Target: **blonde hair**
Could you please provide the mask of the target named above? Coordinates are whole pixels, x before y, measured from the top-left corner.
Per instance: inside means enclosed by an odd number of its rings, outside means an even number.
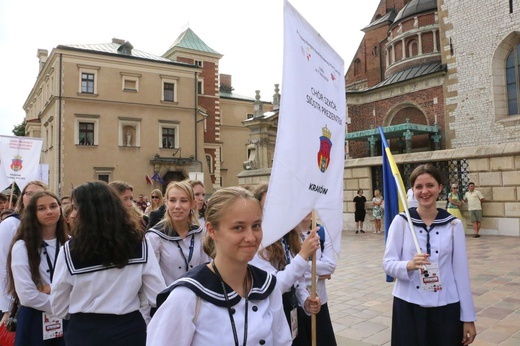
[[[194,204],[195,199],[193,189],[188,181],[174,181],[169,183],[166,189],[165,194],[165,201],[166,203],[169,197],[169,193],[172,189],[176,188],[187,194],[191,204]],[[169,235],[173,235],[174,230],[173,225],[173,221],[170,215],[167,209],[162,220],[164,224],[164,230],[165,234]],[[187,222],[191,225],[199,225],[199,221],[193,208],[191,208],[190,214]]]
[[[219,225],[221,220],[226,213],[227,208],[238,199],[251,200],[257,202],[261,212],[260,203],[251,192],[241,187],[234,186],[232,187],[223,188],[217,191],[208,199],[205,217],[206,223],[211,225],[215,230]],[[214,240],[207,234],[204,240],[204,250],[210,257],[214,258],[216,255]]]
[[[152,211],[158,209],[164,202],[164,197],[160,189],[155,189],[151,191],[150,196],[150,201],[151,199],[150,206],[150,211]],[[156,194],[159,198],[158,206],[156,207],[154,207],[153,198],[151,198],[152,195]]]

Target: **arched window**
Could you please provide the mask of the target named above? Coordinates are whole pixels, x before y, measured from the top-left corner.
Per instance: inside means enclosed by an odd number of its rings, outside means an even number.
[[[408,57],[412,57],[418,55],[418,44],[417,40],[413,39],[415,40],[410,40],[408,43]]]
[[[361,72],[361,60],[358,58],[354,60],[354,75],[356,76],[360,74]]]
[[[507,58],[506,63],[506,78],[507,88],[508,110],[508,115],[514,115],[519,114],[519,110],[520,90],[519,86],[520,70],[520,57],[519,59],[520,51],[520,44],[517,44],[510,53]]]

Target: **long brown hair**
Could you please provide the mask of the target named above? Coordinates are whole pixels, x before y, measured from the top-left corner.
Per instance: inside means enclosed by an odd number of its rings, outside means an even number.
[[[41,260],[41,256],[40,251],[42,247],[43,240],[41,228],[37,215],[37,204],[39,199],[45,196],[49,196],[55,199],[60,209],[60,217],[56,225],[56,232],[57,246],[63,245],[68,238],[64,225],[64,220],[61,211],[61,206],[59,198],[53,193],[49,191],[37,191],[31,198],[22,215],[21,222],[12,241],[7,259],[7,265],[8,277],[7,290],[13,297],[17,297],[14,284],[14,279],[11,267],[12,259],[12,249],[15,243],[19,240],[23,240],[26,246],[29,264],[29,268],[32,280],[37,287],[42,287],[42,281],[39,269]]]

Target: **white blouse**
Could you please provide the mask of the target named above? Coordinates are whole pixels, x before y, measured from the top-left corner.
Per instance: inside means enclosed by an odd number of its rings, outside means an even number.
[[[163,227],[163,223],[160,223],[153,228],[147,231],[146,236],[150,243],[157,259],[166,284],[170,284],[189,270],[203,263],[208,263],[211,259],[203,250],[203,240],[205,233],[203,228],[197,225],[192,227],[184,239],[179,236],[169,236],[164,233]]]
[[[138,295],[140,290],[151,306],[155,306],[157,294],[164,290],[166,286],[162,277],[158,263],[148,241],[143,241],[142,258],[132,263],[132,259],[128,265],[120,269],[115,267],[108,268],[101,265],[81,268],[75,267],[70,257],[69,240],[59,253],[51,289],[50,299],[53,313],[56,317],[66,318],[68,314],[83,313],[94,313],[123,315],[140,309],[140,299]]]
[[[175,282],[173,286],[178,284],[171,292],[166,300],[157,311],[149,324],[147,334],[147,345],[170,345],[174,341],[174,345],[183,346],[195,345],[199,346],[234,345],[235,341],[229,313],[222,291],[221,283],[216,274],[209,270],[206,265],[201,265]],[[253,286],[249,294],[247,317],[247,345],[274,345],[278,346],[291,345],[292,341],[288,324],[283,310],[282,297],[279,286],[275,282],[275,278],[269,275],[264,279],[259,279],[259,275],[253,274]],[[226,285],[237,337],[241,346],[244,339],[245,314],[246,299],[239,296],[230,287]],[[255,272],[261,272],[256,268]]]
[[[464,230],[460,221],[444,210],[440,208],[436,218],[430,227],[426,227],[416,211],[413,207],[410,212],[419,244],[423,253],[427,253],[427,233],[426,228],[430,230],[430,243],[431,253],[429,261],[439,263],[439,275],[442,286],[442,290],[435,292],[421,289],[419,270],[408,271],[406,267],[407,263],[412,260],[417,251],[406,219],[403,213],[396,216],[392,222],[389,230],[383,262],[383,268],[386,274],[397,279],[393,291],[394,296],[411,303],[424,307],[438,307],[453,303],[460,302],[460,319],[464,322],[474,322],[476,318],[471,290]]]
[[[14,217],[9,217],[0,223],[0,309],[3,313],[9,311],[12,298],[7,292],[6,281],[7,283],[7,259],[10,249],[10,247],[17,229],[21,222],[18,218]]]

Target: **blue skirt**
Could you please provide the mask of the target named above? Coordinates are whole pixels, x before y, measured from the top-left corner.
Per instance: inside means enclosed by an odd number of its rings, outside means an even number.
[[[146,324],[140,312],[136,311],[131,313],[123,315],[107,314],[81,313],[71,315],[65,335],[65,341],[67,346],[85,346],[100,345],[123,346],[145,346],[146,342]]]
[[[29,307],[20,306],[17,315],[17,328],[15,336],[15,346],[63,346],[65,343],[63,338],[56,338],[47,340],[43,340],[42,311],[37,310]],[[66,329],[66,325],[64,320],[64,329]]]

